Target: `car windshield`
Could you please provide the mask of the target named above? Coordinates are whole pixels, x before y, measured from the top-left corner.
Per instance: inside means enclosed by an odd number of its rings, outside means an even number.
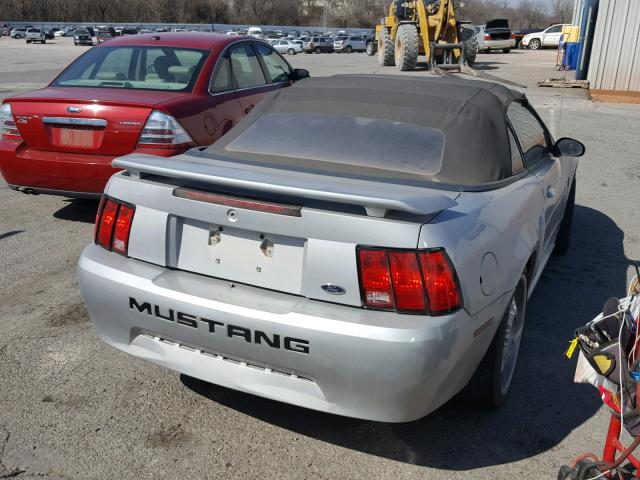
[[[279,163],[296,167],[300,165],[300,159],[309,160],[312,167],[330,173],[338,173],[355,168],[366,168],[398,173],[425,176],[435,175],[441,170],[445,141],[445,133],[436,129],[419,125],[380,119],[341,115],[277,113],[264,115],[225,147],[228,152],[280,157]]]
[[[208,55],[208,51],[162,46],[117,46],[91,49],[72,64],[51,84],[57,87],[96,87],[177,91],[187,92],[191,90]]]

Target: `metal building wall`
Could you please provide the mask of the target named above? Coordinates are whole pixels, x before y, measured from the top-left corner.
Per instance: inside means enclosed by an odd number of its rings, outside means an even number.
[[[571,24],[573,25],[577,25],[577,26],[581,25],[584,6],[584,0],[574,0],[573,11],[573,15]]]
[[[593,40],[590,64],[587,78],[591,89],[600,90],[640,91],[640,0],[600,0],[598,16]]]

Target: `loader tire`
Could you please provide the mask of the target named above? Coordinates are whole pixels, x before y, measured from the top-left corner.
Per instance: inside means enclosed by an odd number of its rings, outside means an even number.
[[[390,33],[386,28],[382,28],[380,32],[378,43],[378,62],[380,66],[394,66],[394,44],[391,38]]]
[[[395,64],[398,71],[414,71],[417,63],[419,49],[419,37],[417,27],[412,24],[403,24],[398,27],[395,42]]]
[[[460,38],[461,42],[465,44],[465,59],[466,63],[469,67],[473,67],[475,63],[477,54],[479,49],[477,36],[474,30],[469,28],[460,28]]]

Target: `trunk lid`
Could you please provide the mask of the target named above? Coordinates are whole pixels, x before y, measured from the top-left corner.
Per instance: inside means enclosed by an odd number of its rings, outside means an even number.
[[[511,32],[508,21],[507,19],[493,19],[495,20],[488,21],[485,26],[485,30],[486,34],[490,35],[492,40],[503,40],[511,38]]]
[[[356,252],[357,245],[413,249],[417,247],[421,226],[441,211],[456,204],[457,193],[356,180],[348,180],[254,166],[245,166],[223,161],[202,161],[191,155],[182,155],[159,163],[149,156],[135,154],[115,160],[114,167],[128,169],[128,175],[115,175],[109,185],[108,195],[137,205],[129,242],[129,256],[169,267],[227,280],[316,299],[357,306],[361,305]]]
[[[184,94],[172,92],[147,92],[143,95],[138,91],[104,88],[46,88],[39,91],[23,94],[10,99],[13,114],[22,137],[27,146],[40,150],[105,155],[124,155],[134,150],[143,127],[155,105],[174,99]]]

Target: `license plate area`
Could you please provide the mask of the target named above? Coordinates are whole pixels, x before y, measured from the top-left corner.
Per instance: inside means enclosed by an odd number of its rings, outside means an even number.
[[[185,219],[179,234],[179,247],[177,265],[179,269],[198,273],[223,279],[295,294],[301,294],[302,276],[306,239],[292,237],[211,224]]]

